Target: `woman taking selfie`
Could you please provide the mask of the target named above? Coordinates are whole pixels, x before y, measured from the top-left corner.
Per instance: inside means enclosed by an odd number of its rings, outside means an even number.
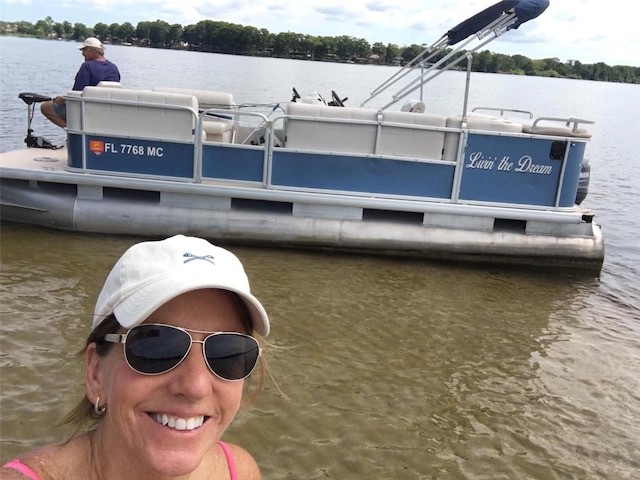
[[[252,400],[249,383],[255,382],[254,395],[261,386],[264,365],[256,335],[266,336],[269,332],[269,320],[260,302],[251,294],[248,280],[241,263],[233,254],[202,239],[178,235],[161,241],[138,243],[125,252],[108,276],[96,303],[92,329],[85,347],[85,396],[66,419],[82,432],[61,445],[51,445],[25,454],[7,463],[1,470],[3,479],[168,479],[175,478],[227,480],[260,479],[259,469],[253,457],[241,447],[219,441],[245,400]]]

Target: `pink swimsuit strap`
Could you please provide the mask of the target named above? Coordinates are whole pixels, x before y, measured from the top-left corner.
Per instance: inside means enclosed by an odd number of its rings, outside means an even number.
[[[33,480],[40,480],[40,477],[32,470],[18,459],[13,460],[8,462],[2,467],[7,468],[12,468],[22,473],[29,478]],[[238,480],[236,466],[230,448],[226,443],[219,441],[218,444],[222,449],[225,455],[229,469],[231,480]]]
[[[30,479],[35,480],[40,480],[40,477],[32,470],[27,466],[22,463],[19,459],[15,459],[7,463],[2,467],[7,468],[11,468],[16,470],[20,472]]]
[[[218,441],[218,445],[223,449],[228,465],[231,478],[231,480],[238,480],[237,472],[234,459],[229,446],[225,443],[221,441]]]

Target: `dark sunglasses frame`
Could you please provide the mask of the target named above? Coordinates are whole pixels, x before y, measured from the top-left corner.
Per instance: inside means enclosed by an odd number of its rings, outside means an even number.
[[[212,332],[186,329],[172,325],[160,324],[141,324],[129,330],[123,334],[107,334],[101,340],[111,343],[119,343],[124,344],[124,352],[126,361],[130,368],[136,372],[145,375],[159,375],[170,371],[178,367],[188,355],[194,343],[202,343],[202,351],[205,362],[210,371],[217,377],[226,381],[238,381],[247,378],[255,369],[262,352],[257,340],[253,336],[235,332]],[[188,337],[189,344],[186,350],[175,364],[159,371],[154,368],[145,370],[140,368],[139,362],[129,357],[136,357],[132,350],[136,343],[151,338],[160,338],[159,333],[168,331],[180,332]],[[248,340],[248,346],[241,351],[233,352],[226,352],[224,357],[207,358],[207,342],[213,339],[220,340],[241,338],[245,344]],[[248,354],[256,355],[250,368],[244,367],[242,376],[236,374],[231,378],[225,374],[227,370],[218,363],[232,359],[246,363],[246,358]],[[191,333],[208,335],[202,340],[194,340]],[[150,356],[147,361],[156,363],[164,360]],[[138,363],[138,367],[133,365]]]

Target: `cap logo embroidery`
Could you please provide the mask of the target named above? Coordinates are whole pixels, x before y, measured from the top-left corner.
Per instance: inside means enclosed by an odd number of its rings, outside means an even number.
[[[191,253],[184,253],[182,257],[186,257],[186,261],[185,259],[183,263],[185,263],[185,264],[194,260],[204,260],[214,265],[215,265],[214,259],[215,258],[211,255],[198,256]]]

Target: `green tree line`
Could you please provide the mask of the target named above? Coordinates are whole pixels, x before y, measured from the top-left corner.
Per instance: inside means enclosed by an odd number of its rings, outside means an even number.
[[[95,36],[104,42],[127,44],[160,48],[185,49],[216,53],[257,56],[268,56],[323,61],[353,62],[358,63],[401,64],[414,58],[424,47],[416,44],[401,47],[395,44],[378,42],[370,44],[367,40],[346,35],[340,36],[315,36],[291,32],[272,33],[265,29],[219,21],[204,20],[192,25],[171,24],[161,20],[140,22],[135,26],[129,22],[108,24],[98,22],[91,28],[82,23],[56,22],[49,16],[33,24],[25,21],[13,22],[0,21],[0,32],[4,34],[72,40],[82,40],[88,36]],[[484,50],[475,54],[472,66],[473,71],[491,73],[502,73],[626,83],[640,83],[640,67],[622,66],[610,66],[604,63],[584,64],[577,60],[562,62],[557,58],[531,59],[522,55],[509,56]],[[436,62],[450,50],[445,49],[432,61]]]

